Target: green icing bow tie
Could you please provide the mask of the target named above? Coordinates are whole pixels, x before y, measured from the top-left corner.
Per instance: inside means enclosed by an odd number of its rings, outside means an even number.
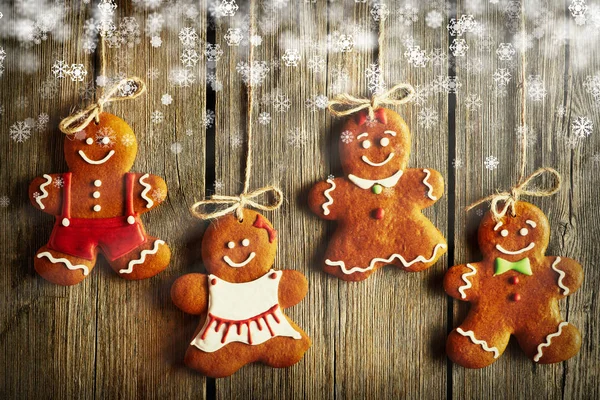
[[[514,270],[520,273],[531,276],[533,274],[532,271],[529,259],[527,258],[514,262],[507,261],[501,258],[495,258],[495,275],[500,275],[510,270]]]

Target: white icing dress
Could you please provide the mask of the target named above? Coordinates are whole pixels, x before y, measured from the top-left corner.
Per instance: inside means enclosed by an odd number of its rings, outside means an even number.
[[[257,345],[263,343],[276,336],[291,337],[295,339],[301,339],[301,335],[290,324],[279,307],[278,294],[279,283],[283,272],[271,270],[268,273],[253,281],[244,283],[231,283],[209,274],[209,298],[208,313],[204,326],[190,344],[205,352],[214,352],[231,342],[240,342],[252,345]]]

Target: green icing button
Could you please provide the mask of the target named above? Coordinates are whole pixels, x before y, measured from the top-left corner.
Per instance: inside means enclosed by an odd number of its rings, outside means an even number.
[[[381,185],[377,184],[375,184],[372,188],[372,192],[375,194],[381,194],[383,189]]]

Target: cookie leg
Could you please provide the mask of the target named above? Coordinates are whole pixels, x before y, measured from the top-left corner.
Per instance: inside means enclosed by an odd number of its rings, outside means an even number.
[[[42,246],[38,251],[34,259],[34,267],[37,273],[47,280],[53,283],[65,286],[70,286],[80,283],[89,273],[95,267],[96,259],[88,260],[72,256],[50,249],[46,246]]]
[[[304,332],[300,331],[302,336],[301,340],[287,337],[276,337],[270,340],[266,343],[260,359],[261,362],[272,367],[279,368],[284,368],[295,364],[301,360],[311,345],[311,341]]]
[[[141,245],[136,249],[128,253],[124,256],[113,261],[109,261],[112,268],[116,272],[123,278],[130,280],[138,280],[151,277],[166,269],[170,261],[171,253],[169,248],[163,240],[148,236],[146,242]]]
[[[581,346],[581,336],[579,330],[574,326],[557,318],[552,318],[527,329],[516,336],[521,347],[527,356],[535,362],[542,364],[557,363],[569,359],[578,353]]]
[[[490,326],[488,319],[474,316],[465,321],[462,325],[451,332],[448,338],[446,348],[448,357],[454,362],[468,368],[482,368],[491,364],[497,360],[504,351],[510,339],[510,333],[505,330],[500,326]]]
[[[250,346],[239,343],[231,343],[214,352],[205,352],[192,345],[189,346],[185,355],[184,361],[187,366],[198,371],[203,375],[215,378],[220,378],[229,376],[233,374],[245,365],[256,360],[255,349]]]

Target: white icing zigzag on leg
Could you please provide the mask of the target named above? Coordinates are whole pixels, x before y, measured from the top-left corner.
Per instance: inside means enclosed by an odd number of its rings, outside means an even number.
[[[439,199],[435,196],[433,196],[433,188],[431,184],[427,181],[430,177],[431,176],[431,172],[427,169],[422,170],[426,173],[426,177],[423,179],[423,183],[428,189],[427,195],[430,199],[435,201],[435,200]]]
[[[47,257],[51,263],[55,264],[60,262],[61,263],[65,264],[68,269],[70,270],[74,270],[81,269],[85,277],[89,274],[89,268],[86,266],[81,264],[75,265],[72,264],[68,259],[64,258],[54,258],[52,254],[49,252],[42,252],[37,255],[37,258]]]
[[[436,257],[437,252],[439,248],[446,248],[446,245],[441,243],[436,245],[433,251],[433,255],[429,259],[425,259],[423,255],[417,256],[414,260],[407,262],[400,254],[394,254],[387,259],[381,258],[376,258],[372,259],[368,267],[363,268],[359,267],[354,267],[350,269],[346,268],[344,261],[332,261],[328,259],[325,260],[325,264],[331,266],[339,266],[343,273],[347,274],[351,274],[355,272],[365,272],[373,269],[378,262],[391,263],[395,259],[399,259],[406,269],[416,262],[421,262],[425,263],[430,262]]]
[[[35,199],[39,206],[41,210],[45,209],[45,205],[42,202],[43,199],[47,198],[49,194],[48,193],[45,189],[45,187],[49,185],[52,181],[52,177],[50,175],[44,174],[43,176],[46,180],[46,182],[42,183],[39,188],[42,193],[43,194],[39,196],[35,198]]]
[[[537,348],[537,353],[533,360],[537,362],[540,360],[543,355],[543,350],[541,350],[545,347],[549,347],[551,344],[552,338],[560,336],[562,332],[563,327],[568,325],[568,323],[563,321],[559,324],[557,332],[550,334],[546,337],[546,339],[545,343],[540,344]]]
[[[466,264],[466,266],[473,272],[465,272],[461,278],[465,283],[466,284],[459,287],[458,290],[461,295],[461,298],[465,299],[467,297],[464,291],[472,287],[472,283],[468,280],[468,278],[476,274],[476,269],[470,264]]]
[[[148,178],[150,174],[145,174],[139,178],[139,182],[142,186],[146,187],[145,188],[141,194],[141,196],[147,203],[146,208],[151,208],[152,207],[154,203],[152,199],[151,199],[147,196],[148,192],[152,189],[151,185],[145,182],[144,183],[144,179]]]
[[[561,257],[556,257],[556,259],[553,263],[551,267],[553,270],[559,274],[558,283],[559,288],[563,289],[563,295],[567,295],[570,291],[568,287],[563,284],[563,280],[566,275],[565,272],[557,268],[557,266],[560,262],[561,261]]]
[[[324,215],[329,215],[330,211],[328,207],[334,203],[333,199],[330,194],[332,191],[336,189],[336,185],[334,181],[331,179],[327,179],[326,183],[330,183],[331,187],[324,191],[324,196],[329,200],[322,205]]]
[[[478,340],[475,336],[473,330],[465,331],[459,327],[455,330],[463,336],[468,337],[469,337],[471,341],[475,344],[480,345],[484,351],[494,353],[494,359],[498,358],[500,355],[499,350],[495,347],[489,347],[486,341],[482,340]]]
[[[121,269],[118,273],[124,274],[128,274],[132,272],[135,265],[141,264],[145,263],[146,255],[151,254],[156,254],[158,250],[158,246],[166,243],[162,240],[158,239],[154,242],[154,245],[152,250],[148,250],[148,249],[142,251],[139,259],[133,260],[130,261],[127,269]]]

